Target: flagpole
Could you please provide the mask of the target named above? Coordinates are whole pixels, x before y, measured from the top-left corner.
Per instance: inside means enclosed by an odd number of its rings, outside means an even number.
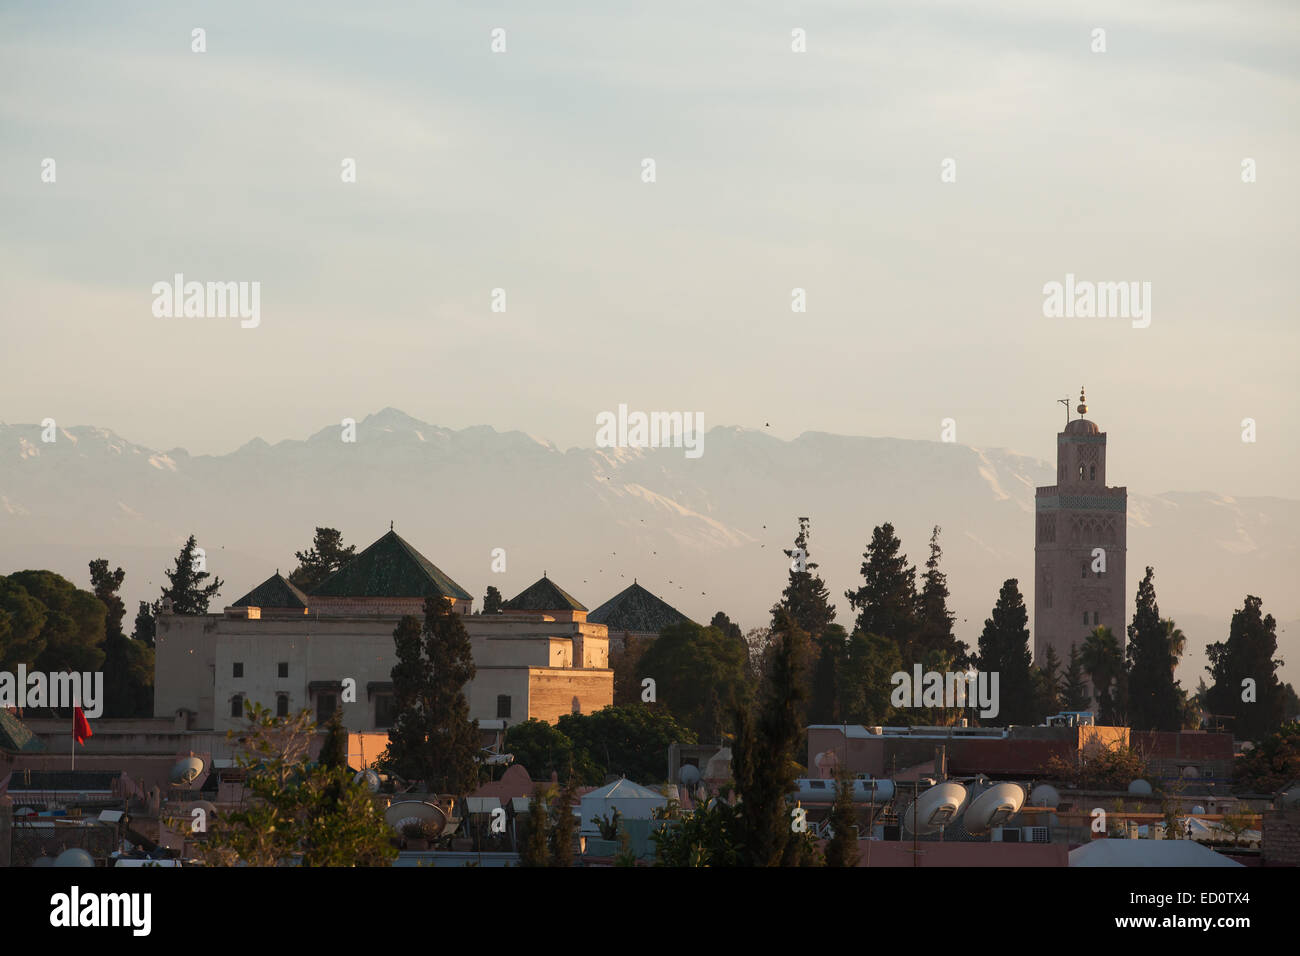
[[[76,711],[74,706],[72,718],[73,722],[73,731],[71,741],[71,769],[75,771],[76,737],[77,737],[76,726]]]

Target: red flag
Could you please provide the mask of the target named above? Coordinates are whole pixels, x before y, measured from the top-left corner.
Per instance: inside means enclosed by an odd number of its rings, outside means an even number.
[[[74,705],[74,735],[76,743],[84,745],[85,741],[93,735],[88,721],[81,707]]]

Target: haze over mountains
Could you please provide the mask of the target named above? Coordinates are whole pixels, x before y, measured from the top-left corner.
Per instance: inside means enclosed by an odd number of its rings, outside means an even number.
[[[939,524],[959,637],[973,646],[1004,578],[1016,577],[1032,611],[1034,487],[1055,480],[1052,464],[997,448],[807,432],[790,442],[736,426],[707,431],[702,458],[687,459],[682,449],[560,449],[527,435],[480,426],[453,431],[388,408],[359,422],[354,443],[343,442],[338,425],[272,446],[256,438],[230,454],[206,457],[144,448],[100,426],[61,428],[54,443],[42,443],[40,425],[0,425],[0,573],[47,567],[88,588],[87,562],[100,556],[125,569],[130,624],[137,599],[154,599],[185,537],[192,531],[207,552],[208,569],[226,582],[214,606],[225,606],[278,569],[289,572],[317,525],[337,527],[360,550],[388,530],[388,523],[480,601],[489,584],[510,598],[545,572],[591,609],[636,580],[702,624],[721,608],[745,628],[763,624],[784,586],[798,516],[811,518],[811,554],[837,603],[839,622],[851,628],[853,617],[842,592],[860,583],[859,568],[873,525],[892,520],[911,562],[923,565],[931,526]],[[1161,615],[1174,617],[1189,639],[1179,677],[1190,690],[1203,672],[1205,643],[1226,638],[1231,612],[1252,592],[1277,619],[1284,680],[1296,681],[1299,500],[1231,497],[1214,492],[1158,493],[1112,460],[1108,480],[1128,487],[1128,615],[1145,565],[1154,565]],[[492,549],[506,550],[507,572],[491,572]]]

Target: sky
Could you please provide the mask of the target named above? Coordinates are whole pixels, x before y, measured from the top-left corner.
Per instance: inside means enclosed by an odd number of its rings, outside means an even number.
[[[497,4],[9,3],[0,8],[0,420],[102,425],[152,448],[223,454],[257,436],[274,443],[391,406],[442,426],[520,429],[563,447],[594,445],[596,415],[616,408],[700,412],[705,424],[939,440],[943,419],[954,419],[957,441],[1053,459],[1064,399],[1087,387],[1090,416],[1109,436],[1110,481],[1147,493],[1194,491],[1297,497],[1297,137],[1300,7],[1293,3],[1089,3],[910,1],[707,4]],[[1046,318],[1043,287],[1070,274],[1080,280],[1152,283],[1150,326],[1138,329],[1125,317]],[[179,273],[194,281],[260,282],[260,323],[249,329],[232,317],[156,317],[152,286]],[[807,312],[790,310],[794,288],[806,290]],[[806,31],[806,53],[792,51],[792,30]],[[505,289],[506,311],[492,312],[493,289]],[[343,182],[343,160],[356,160],[356,182]],[[1255,419],[1255,442],[1242,442],[1244,418]],[[193,29],[205,30],[206,52],[193,52]],[[505,53],[491,50],[495,28],[505,30]],[[655,160],[655,182],[643,182],[643,159]],[[55,160],[55,182],[42,182],[44,160]]]

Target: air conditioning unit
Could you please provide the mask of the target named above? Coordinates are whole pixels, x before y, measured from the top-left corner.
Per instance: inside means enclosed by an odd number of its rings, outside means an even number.
[[[1020,828],[1012,827],[998,827],[992,831],[992,842],[1017,843],[1021,842],[1021,832]]]
[[[1049,827],[1040,826],[1022,827],[1022,842],[1035,843],[1050,843]]]

